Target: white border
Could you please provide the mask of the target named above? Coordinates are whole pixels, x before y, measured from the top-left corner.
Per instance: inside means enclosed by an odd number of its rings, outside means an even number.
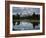
[[[14,4],[10,4],[10,34],[17,34],[28,33],[37,33],[42,32],[42,14],[43,16],[42,11],[42,6],[30,5],[22,5]],[[33,30],[21,31],[12,31],[13,26],[12,21],[12,7],[27,7],[36,8],[40,8],[40,30]]]

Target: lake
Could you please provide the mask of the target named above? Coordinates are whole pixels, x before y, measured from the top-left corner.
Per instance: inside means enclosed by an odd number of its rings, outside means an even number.
[[[23,21],[15,21],[15,23],[13,25],[13,31],[18,31],[29,30],[40,30],[40,23],[36,22],[27,21],[21,20]]]

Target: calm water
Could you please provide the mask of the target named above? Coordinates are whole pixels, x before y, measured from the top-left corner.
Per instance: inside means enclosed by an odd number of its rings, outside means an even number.
[[[37,26],[37,24],[35,24],[35,28],[33,27],[33,23],[32,22],[22,21],[16,21],[14,25],[13,26],[13,31],[17,31],[21,30],[19,31],[26,30],[39,30],[40,29],[40,25],[39,22]]]

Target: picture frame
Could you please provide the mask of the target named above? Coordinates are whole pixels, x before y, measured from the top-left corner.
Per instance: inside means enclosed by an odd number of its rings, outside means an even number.
[[[20,1],[5,1],[5,37],[18,37],[18,36],[34,36],[34,35],[44,35],[45,34],[45,6],[44,3],[36,3],[36,2],[22,2],[22,1],[20,2]],[[29,31],[29,30],[25,31],[21,29],[22,31],[15,31],[15,30],[12,30],[12,28],[14,27],[12,25],[14,24],[12,24],[12,14],[14,15],[14,13],[11,12],[14,11],[14,8],[18,12],[16,9],[20,9],[21,8],[22,11],[23,9],[27,9],[27,12],[29,8],[31,10],[32,9],[32,10],[35,10],[39,12],[40,11],[41,13],[38,14],[41,16],[39,17],[41,21],[38,22],[40,23],[40,29],[41,29],[41,33],[40,30],[39,31],[35,30],[33,31],[33,30],[32,31]],[[15,32],[12,32],[10,31],[10,28],[12,31],[15,31]],[[38,8],[40,8],[40,10],[38,11]],[[26,13],[23,11],[23,13]],[[11,28],[11,26],[13,27]],[[16,28],[19,29],[19,28]],[[33,5],[35,5],[33,6]],[[12,8],[12,7],[14,7]],[[24,8],[22,9],[22,8]],[[35,9],[35,8],[37,8]],[[32,14],[30,13],[30,14]],[[26,23],[24,22],[24,23]],[[35,22],[34,23],[35,24]],[[17,8],[16,8],[17,7]],[[13,9],[13,10],[12,10]],[[28,15],[28,14],[27,14]],[[23,17],[24,18],[24,17]],[[26,19],[26,18],[25,18]],[[21,19],[22,20],[22,19]],[[25,21],[25,20],[24,20]],[[22,21],[23,22],[23,21]],[[20,23],[20,22],[19,22]],[[28,23],[27,23],[28,24]],[[17,27],[17,26],[16,26]],[[23,32],[22,31],[23,31]],[[19,33],[18,33],[19,32]]]

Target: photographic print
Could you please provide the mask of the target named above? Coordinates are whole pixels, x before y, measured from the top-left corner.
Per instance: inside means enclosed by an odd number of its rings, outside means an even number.
[[[12,37],[21,36],[26,36],[39,35],[43,35],[44,33],[44,3],[38,3],[26,2],[19,2],[15,1],[17,2],[13,1],[15,2],[12,1],[8,2],[10,1],[6,2],[6,9],[7,7],[6,12],[6,26],[7,24],[6,29],[6,34],[7,32],[6,36],[14,36]]]
[[[35,5],[18,5],[18,4],[12,4],[10,5],[10,14],[11,14],[10,21],[11,21],[11,24],[10,27],[12,28],[10,29],[11,31],[16,32],[17,31],[17,32],[20,32],[20,31],[23,33],[23,30],[25,32],[27,31],[27,32],[31,32],[31,33],[34,32],[35,33],[35,30],[36,32],[42,32],[42,24],[40,20],[42,20],[41,18],[43,17],[41,16],[42,15],[42,6],[35,6]],[[41,17],[41,18],[40,17]]]
[[[12,10],[13,14],[12,12],[13,16],[12,20],[13,18],[13,31],[17,31],[28,30],[40,30],[40,8],[36,8],[24,7],[13,7]]]

